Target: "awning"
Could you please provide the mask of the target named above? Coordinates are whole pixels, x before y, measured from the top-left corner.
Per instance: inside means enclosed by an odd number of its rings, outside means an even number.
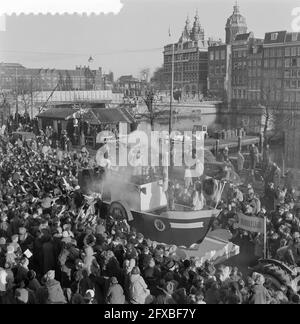
[[[58,108],[50,108],[45,111],[44,111],[37,115],[38,118],[46,118],[58,120],[65,120],[72,115],[76,111],[74,108],[68,107],[60,107]]]
[[[134,123],[134,119],[132,115],[124,108],[104,108],[102,109],[92,108],[84,115],[84,119],[93,125],[106,124],[113,124],[121,122],[128,123]]]
[[[58,108],[51,108],[37,115],[38,118],[46,118],[58,120],[65,120],[77,118],[81,118],[92,125],[111,124],[115,124],[120,122],[129,123],[134,123],[134,119],[132,115],[128,112],[126,108],[86,108],[81,110],[70,107],[62,107]]]

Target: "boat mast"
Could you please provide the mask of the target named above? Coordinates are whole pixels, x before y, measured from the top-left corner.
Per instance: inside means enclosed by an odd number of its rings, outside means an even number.
[[[171,138],[172,129],[173,119],[173,102],[174,82],[174,59],[175,45],[173,42],[172,47],[172,59],[171,78],[171,87],[170,100],[169,119],[169,141],[170,145],[169,164],[170,162],[169,169],[169,179],[172,171],[173,155],[173,144]]]

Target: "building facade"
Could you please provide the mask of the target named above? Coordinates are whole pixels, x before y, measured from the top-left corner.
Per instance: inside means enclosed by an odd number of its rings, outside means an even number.
[[[181,36],[178,42],[174,44],[169,44],[164,47],[164,63],[163,67],[165,82],[168,89],[160,89],[170,91],[171,87],[172,75],[173,49],[174,49],[174,91],[180,91],[184,97],[200,97],[206,95],[207,91],[208,58],[208,43],[205,39],[204,29],[202,27],[200,23],[198,13],[196,13],[192,28],[188,17],[185,26]]]
[[[225,30],[225,44],[220,41],[211,44],[208,49],[208,92],[210,96],[223,100],[227,102],[231,102],[232,92],[231,85],[232,87],[232,73],[233,69],[232,62],[232,45],[235,43],[237,35],[243,34],[247,33],[247,27],[246,20],[240,13],[239,6],[235,4],[232,15],[227,20]]]
[[[74,70],[50,69],[45,69],[27,68],[17,63],[0,63],[0,88],[6,90],[14,90],[19,93],[23,91],[50,91],[57,87],[58,90],[66,91],[75,90],[103,90],[103,84],[102,69],[95,70],[91,70],[88,66],[80,67],[77,66]]]
[[[124,94],[124,96],[129,97],[138,97],[143,96],[146,88],[146,82],[134,77],[131,75],[124,75],[119,78],[115,84],[115,90]]]

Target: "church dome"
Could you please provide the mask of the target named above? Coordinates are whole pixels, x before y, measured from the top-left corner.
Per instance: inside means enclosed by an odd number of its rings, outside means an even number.
[[[247,27],[247,25],[245,17],[241,15],[239,10],[239,6],[236,4],[234,7],[234,11],[232,15],[228,18],[226,25],[227,28],[236,27]]]

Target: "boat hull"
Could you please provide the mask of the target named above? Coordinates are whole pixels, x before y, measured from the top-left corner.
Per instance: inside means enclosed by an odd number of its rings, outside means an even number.
[[[129,225],[145,236],[145,238],[161,243],[179,246],[189,247],[196,243],[200,243],[203,241],[211,227],[213,221],[220,211],[216,210],[185,211],[171,211],[158,215],[151,213],[144,213],[131,210],[132,219],[128,221]],[[106,203],[108,207],[110,203]]]

